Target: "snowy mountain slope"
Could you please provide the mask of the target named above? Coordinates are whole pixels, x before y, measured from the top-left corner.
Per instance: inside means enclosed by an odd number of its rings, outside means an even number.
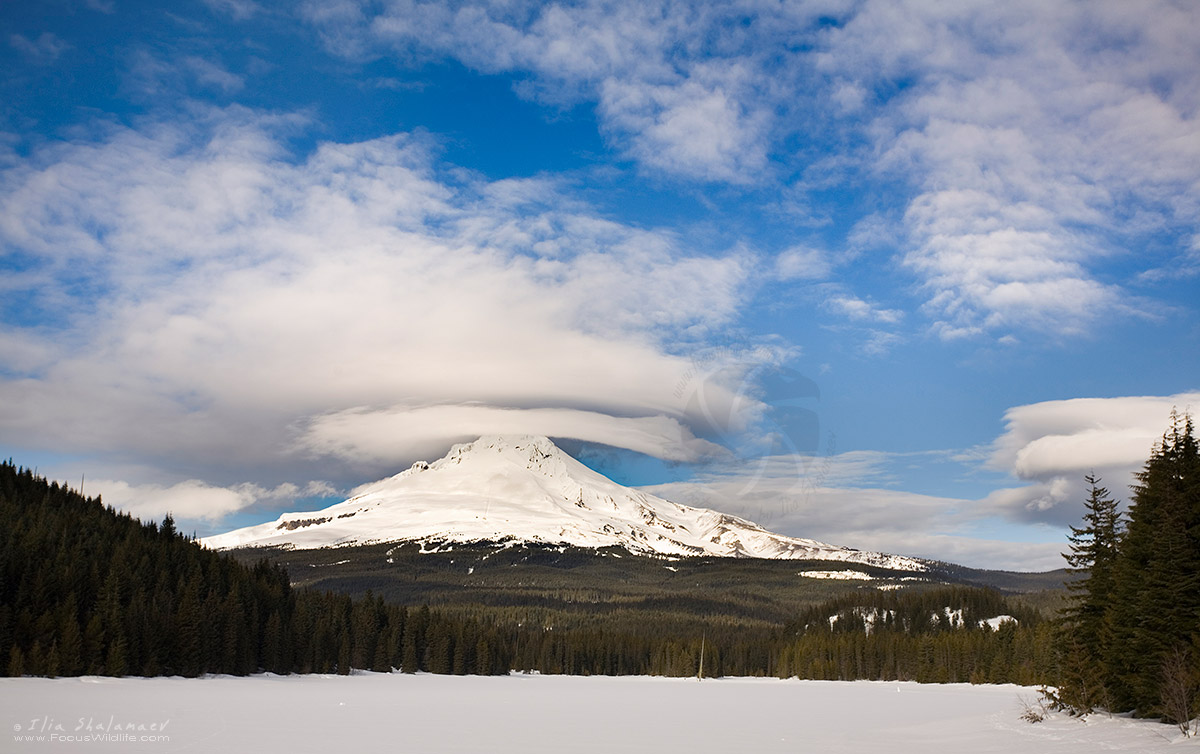
[[[495,542],[560,544],[586,548],[621,547],[635,553],[678,557],[707,556],[837,560],[903,570],[924,571],[927,565],[917,559],[855,550],[772,533],[749,521],[711,510],[683,506],[618,484],[571,458],[546,438],[493,436],[454,446],[446,456],[432,463],[419,462],[404,472],[361,488],[354,497],[318,512],[284,514],[274,521],[207,538],[202,542],[215,550],[266,545],[305,549],[404,541],[428,543],[462,542]]]

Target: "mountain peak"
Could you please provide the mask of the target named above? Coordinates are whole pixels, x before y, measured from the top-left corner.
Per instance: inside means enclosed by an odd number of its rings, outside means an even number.
[[[493,481],[503,478],[514,481],[526,474],[532,474],[542,478],[583,481],[590,484],[611,483],[607,479],[583,465],[562,451],[548,437],[535,435],[485,435],[474,441],[454,445],[444,457],[431,463],[419,462],[405,472],[391,479],[396,480],[430,471],[452,473],[481,483],[480,492],[484,492],[488,484],[475,478],[483,474]],[[360,489],[365,492],[387,484],[388,479]]]
[[[920,560],[855,550],[772,533],[751,522],[715,511],[680,505],[616,483],[575,460],[542,435],[486,435],[474,441],[453,446],[445,456],[431,463],[419,462],[402,473],[359,488],[352,498],[321,511],[283,514],[278,520],[208,538],[203,543],[214,548],[277,546],[302,549],[410,541],[426,544],[459,543],[539,543],[596,549],[617,546],[634,553],[674,557],[701,556],[839,560],[910,570],[925,570]]]
[[[542,435],[527,435],[494,434],[492,435],[483,435],[473,442],[465,444],[466,446],[479,449],[493,449],[501,451],[508,449],[536,448],[546,452],[562,452],[552,440]]]
[[[448,458],[490,453],[531,459],[542,459],[556,456],[565,455],[549,437],[534,435],[485,435],[472,442],[454,445],[446,456]]]

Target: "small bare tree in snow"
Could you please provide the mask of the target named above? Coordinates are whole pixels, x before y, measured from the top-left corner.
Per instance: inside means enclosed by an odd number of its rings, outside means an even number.
[[[1200,685],[1190,653],[1185,648],[1177,647],[1166,655],[1162,668],[1162,683],[1160,688],[1162,712],[1169,720],[1177,725],[1185,736],[1193,735],[1193,719],[1196,715],[1199,698],[1197,691]]]

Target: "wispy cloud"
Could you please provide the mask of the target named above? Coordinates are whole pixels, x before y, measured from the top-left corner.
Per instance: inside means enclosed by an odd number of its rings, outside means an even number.
[[[609,131],[618,134],[618,142],[627,140],[626,153],[641,164],[660,171],[692,178],[740,183],[748,182],[767,166],[766,112],[747,112],[736,91],[743,85],[735,68],[732,76],[728,70],[721,71],[725,81],[709,81],[710,76],[697,71],[684,84],[658,85],[641,82],[605,81],[600,90],[600,113]]]
[[[1175,395],[1061,400],[1014,407],[1005,413],[1006,431],[989,446],[961,452],[896,453],[861,451],[827,455],[789,455],[753,459],[701,474],[692,480],[654,486],[647,489],[670,499],[729,511],[793,535],[980,566],[1021,570],[1061,568],[1065,526],[1079,524],[1087,491],[1083,476],[1094,472],[1117,500],[1129,501],[1130,485],[1167,429],[1171,410],[1192,411],[1200,404],[1200,391]],[[926,464],[951,461],[968,474],[986,470],[1004,472],[1022,484],[999,488],[977,499],[953,498],[896,490],[903,482],[892,475],[898,464]],[[980,530],[1004,531],[1011,541],[981,539]]]
[[[894,481],[889,470],[896,462],[915,463],[945,454],[893,454],[868,450],[808,458],[774,457],[700,476],[694,480],[646,487],[651,493],[689,504],[715,508],[759,522],[773,530],[835,544],[962,563],[978,567],[1024,570],[1061,568],[1062,541],[1052,533],[1041,533],[1046,542],[1034,543],[981,537],[976,525],[985,513],[976,501],[908,492],[886,486]]]
[[[320,5],[306,6],[306,14],[333,52],[358,60],[369,50],[387,51],[402,56],[449,55],[486,72],[532,72],[536,75],[519,92],[549,103],[595,102],[602,129],[619,151],[652,171],[683,178],[738,183],[750,182],[766,168],[772,119],[770,97],[771,80],[754,60],[741,58],[753,40],[743,39],[740,50],[712,50],[735,41],[733,33],[702,42],[715,28],[733,23],[738,11],[714,6],[661,3],[592,3],[540,6],[470,4],[454,8],[436,2],[395,4],[373,15],[369,7],[346,2],[333,9]]]
[[[50,32],[44,32],[34,40],[20,34],[10,34],[8,43],[15,49],[30,59],[40,64],[45,65],[55,62],[63,52],[71,48],[69,43]]]
[[[778,278],[785,281],[804,280],[824,280],[831,274],[832,266],[827,253],[815,248],[803,246],[796,246],[784,250],[775,257],[775,270]]]
[[[824,301],[826,308],[853,321],[871,321],[891,324],[895,324],[903,319],[904,313],[896,309],[885,309],[852,295],[836,295]]]
[[[197,56],[188,56],[181,61],[183,65],[191,74],[197,83],[218,89],[226,93],[237,91],[245,87],[243,78],[232,73],[213,61]]]
[[[227,70],[219,61],[196,55],[163,55],[142,47],[131,51],[126,58],[125,87],[138,98],[155,98],[166,94],[171,100],[197,88],[203,91],[217,91],[226,95],[235,93],[243,89],[245,84],[244,78]]]
[[[262,12],[262,6],[253,0],[202,0],[204,4],[215,12],[226,15],[237,21],[244,21]]]
[[[886,308],[872,301],[868,301],[846,291],[839,284],[831,283],[823,286],[820,304],[822,309],[835,317],[836,321],[825,326],[828,330],[838,333],[848,340],[858,343],[857,349],[859,353],[872,358],[886,356],[892,349],[905,341],[905,336],[897,331],[905,319],[905,311],[898,309]]]
[[[881,168],[909,181],[915,190],[904,215],[909,244],[902,261],[923,280],[936,331],[947,337],[1024,328],[1059,333],[1081,332],[1106,315],[1143,308],[1121,285],[1106,280],[1095,271],[1108,257],[1130,253],[1112,240],[1135,216],[1163,227],[1186,228],[1200,200],[1194,177],[1200,165],[1195,81],[1185,71],[1200,65],[1194,35],[1174,25],[1190,26],[1185,9],[1167,2],[1142,7],[1136,15],[1119,3],[1047,6],[1043,4],[959,5],[952,9],[914,2],[901,5],[868,2],[844,27],[831,31],[823,66],[876,92],[895,92],[877,101],[871,127]]]
[[[548,103],[593,102],[602,130],[616,149],[648,171],[685,179],[776,186],[789,173],[803,173],[790,195],[795,217],[830,222],[815,196],[830,184],[879,179],[907,191],[896,198],[899,223],[887,229],[898,247],[898,261],[923,291],[929,332],[949,341],[1030,331],[1055,337],[1089,332],[1104,318],[1153,312],[1155,306],[1101,271],[1111,258],[1138,254],[1122,241],[1132,233],[1159,231],[1192,235],[1200,206],[1196,68],[1200,65],[1194,20],[1188,8],[1163,0],[1131,12],[1126,4],[965,3],[953,6],[871,1],[854,4],[792,4],[788,6],[595,2],[561,5],[400,3],[382,8],[351,3],[310,8],[308,17],[334,50],[360,57],[368,50],[405,59],[450,56],[485,72],[511,72],[524,82],[520,91]],[[879,223],[858,226],[846,246],[850,252],[881,239]],[[1149,258],[1139,265],[1148,270],[1163,266]]]
[[[216,522],[228,516],[256,505],[293,504],[297,498],[332,496],[338,491],[327,483],[320,481],[309,482],[303,487],[290,483],[283,483],[269,490],[252,483],[244,483],[228,487],[215,486],[199,480],[192,479],[168,485],[156,484],[133,484],[118,480],[96,479],[87,481],[86,492],[90,495],[99,495],[106,504],[147,521],[158,520],[169,514],[177,521],[191,521]]]

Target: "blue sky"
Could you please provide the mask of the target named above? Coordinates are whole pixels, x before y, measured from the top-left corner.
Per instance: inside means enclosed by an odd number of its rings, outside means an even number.
[[[1119,498],[1176,408],[1194,410],[1200,391],[1200,12],[1192,2],[963,2],[515,3],[325,2],[47,0],[0,5],[0,453],[148,518],[170,511],[203,536],[324,502],[483,433],[544,433],[612,477],[675,499],[746,515],[780,531],[841,544],[1004,568],[1056,568],[1067,525],[1079,519],[1083,475],[1095,469]]]

